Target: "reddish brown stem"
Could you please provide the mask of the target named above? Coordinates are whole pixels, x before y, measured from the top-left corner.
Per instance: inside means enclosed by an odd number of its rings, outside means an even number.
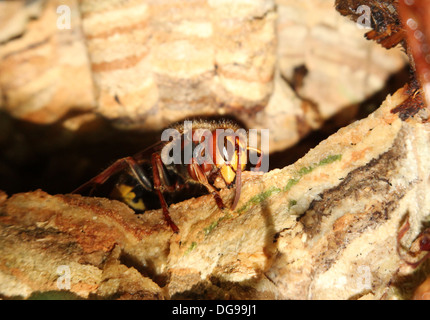
[[[171,228],[174,233],[178,233],[179,229],[176,225],[172,220],[169,213],[168,206],[166,202],[162,193],[162,185],[161,180],[165,181],[164,178],[160,177],[161,171],[159,170],[163,164],[160,155],[154,152],[151,157],[151,161],[153,172],[154,189],[156,190],[163,212],[164,218]]]

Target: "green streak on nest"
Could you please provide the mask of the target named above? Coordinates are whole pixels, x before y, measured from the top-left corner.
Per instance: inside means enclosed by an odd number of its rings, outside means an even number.
[[[196,242],[192,242],[189,248],[186,250],[185,255],[186,255],[188,254],[196,248],[197,244]]]
[[[246,211],[249,207],[253,205],[258,204],[265,200],[271,196],[280,192],[284,192],[288,191],[301,180],[302,177],[311,172],[316,168],[322,166],[327,165],[336,161],[341,160],[342,156],[341,153],[337,155],[331,155],[319,161],[319,162],[308,167],[303,167],[298,170],[296,174],[296,178],[292,178],[288,180],[287,184],[281,189],[273,186],[267,190],[254,196],[239,209],[236,211],[239,213]],[[291,200],[289,207],[290,207],[298,202],[294,201],[296,200]],[[293,205],[293,201],[295,202]]]
[[[343,155],[339,154],[337,155],[331,155],[323,159],[319,162],[317,166],[321,166],[329,164],[339,160],[341,160],[342,156]]]
[[[289,209],[298,203],[297,202],[297,201],[293,199],[294,200],[290,200],[289,203],[288,209],[289,207]]]
[[[255,204],[258,204],[265,200],[271,196],[278,193],[282,191],[281,189],[273,186],[272,187],[265,191],[254,196],[244,205],[239,209],[237,210],[238,214],[243,212],[251,206]]]
[[[300,181],[300,178],[296,178],[294,179],[289,179],[287,183],[283,188],[284,193],[285,191],[289,191],[292,187]]]

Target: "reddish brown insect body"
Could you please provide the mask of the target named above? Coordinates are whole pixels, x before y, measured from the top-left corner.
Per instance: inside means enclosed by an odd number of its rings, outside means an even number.
[[[148,208],[145,195],[149,196],[156,193],[166,221],[174,232],[178,233],[179,229],[170,216],[165,196],[174,193],[192,185],[199,185],[204,187],[214,198],[218,207],[224,209],[224,204],[218,192],[218,188],[236,186],[235,200],[230,208],[234,209],[240,197],[241,189],[241,173],[246,167],[249,151],[257,152],[261,160],[262,154],[258,149],[247,147],[246,138],[236,125],[230,122],[207,122],[201,121],[192,123],[192,130],[187,131],[182,125],[170,128],[178,133],[178,139],[170,141],[163,141],[131,157],[126,157],[118,160],[98,175],[74,191],[74,193],[82,193],[90,188],[90,195],[98,185],[105,184],[111,177],[122,173],[113,189],[112,197],[121,200],[136,210],[143,211]],[[175,151],[191,150],[188,154],[182,152],[180,156],[180,162],[172,163],[166,163],[163,158],[166,154],[166,148]],[[258,170],[260,162],[255,166]],[[219,131],[228,133],[222,135]]]

